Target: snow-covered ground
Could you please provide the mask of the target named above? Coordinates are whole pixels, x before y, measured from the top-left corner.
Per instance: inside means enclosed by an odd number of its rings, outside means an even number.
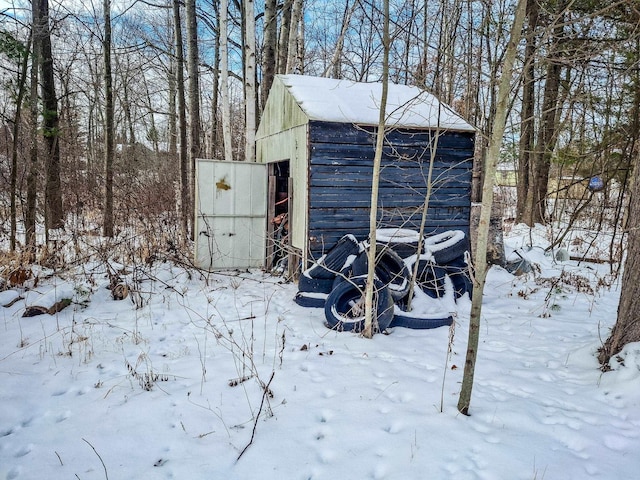
[[[540,268],[540,272],[517,278],[497,267],[490,270],[483,309],[481,342],[469,417],[458,414],[456,407],[465,358],[470,302],[467,295],[458,301],[455,327],[421,331],[398,328],[369,340],[352,333],[336,333],[325,328],[323,310],[303,308],[292,302],[297,287],[260,272],[202,277],[163,262],[129,274],[139,282],[125,301],[112,301],[103,267],[84,264],[83,273],[43,279],[27,297],[0,311],[0,478],[14,479],[332,479],[491,479],[502,480],[633,479],[640,468],[640,344],[629,345],[610,373],[601,373],[594,354],[615,321],[620,286],[606,287],[608,265],[556,263],[539,248],[524,253]],[[56,314],[22,317],[30,296],[68,290],[71,283],[76,303]],[[529,235],[512,233],[506,244],[512,248],[527,243]]]

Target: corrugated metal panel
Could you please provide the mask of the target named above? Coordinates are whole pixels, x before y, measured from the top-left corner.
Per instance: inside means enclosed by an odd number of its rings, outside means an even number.
[[[262,164],[242,162],[223,162],[198,159],[196,165],[196,248],[195,261],[198,266],[208,269],[229,269],[262,267],[264,263],[265,247],[266,199],[266,166]]]

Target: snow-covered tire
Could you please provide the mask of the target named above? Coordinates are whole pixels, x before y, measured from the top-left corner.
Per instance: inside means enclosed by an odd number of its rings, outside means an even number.
[[[467,240],[464,232],[460,230],[451,230],[425,238],[424,243],[425,250],[433,255],[435,262],[440,265],[445,265],[454,260],[463,256],[467,248]]]
[[[455,298],[457,299],[461,297],[467,292],[472,299],[473,287],[473,283],[469,274],[469,267],[463,256],[454,260],[444,268],[452,282],[454,289]]]
[[[388,287],[392,297],[395,300],[401,299],[408,293],[410,286],[410,273],[405,264],[398,254],[389,248],[383,245],[377,245],[376,252],[376,258],[375,275],[384,285]],[[368,256],[366,250],[356,257],[351,266],[352,270],[354,276],[366,275],[368,270]]]
[[[423,292],[433,299],[442,298],[445,293],[445,279],[447,275],[447,271],[442,267],[434,264],[433,262],[425,260],[419,260],[418,267],[417,282]],[[414,265],[410,265],[409,269],[412,274]]]
[[[336,272],[340,271],[348,265],[348,261],[358,255],[360,248],[360,244],[353,235],[345,235],[333,247],[305,272],[310,277],[320,279],[332,279],[336,276]]]
[[[331,292],[332,288],[333,288],[334,278],[312,278],[308,277],[304,272],[298,279],[298,292],[317,293],[323,293],[327,294]]]
[[[418,246],[421,242],[419,232],[409,229],[395,228],[389,228],[385,229],[376,229],[376,239],[378,243],[383,244],[387,246],[404,259],[414,255],[418,254]]]
[[[400,313],[396,309],[396,312],[391,323],[390,327],[401,327],[413,329],[431,329],[443,326],[450,326],[453,322],[452,316],[445,313],[438,313],[431,315],[418,315],[414,316],[409,313],[404,312]]]
[[[467,272],[449,273],[449,278],[451,279],[454,289],[455,298],[457,299],[461,297],[466,293],[468,293],[470,299],[472,299],[473,293],[473,283],[466,273]]]
[[[300,306],[304,307],[313,308],[324,308],[326,300],[327,295],[299,292],[294,298],[294,302]]]
[[[366,283],[366,277],[354,277],[346,281],[341,282],[328,296],[325,305],[325,315],[328,327],[334,330],[360,332],[364,329],[365,318],[364,295]],[[388,288],[381,282],[377,278],[374,282],[374,296],[373,300],[374,310],[374,332],[381,332],[388,328],[394,316],[394,304]]]

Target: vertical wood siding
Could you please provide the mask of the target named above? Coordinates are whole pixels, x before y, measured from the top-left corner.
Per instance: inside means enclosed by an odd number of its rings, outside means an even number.
[[[351,233],[361,240],[367,238],[369,231],[369,209],[371,194],[371,183],[375,145],[375,128],[346,124],[311,121],[309,127],[308,232],[310,254],[316,258],[333,245],[344,234]],[[378,222],[379,228],[405,228],[418,229],[427,189],[427,176],[435,135],[434,131],[399,129],[388,132],[382,159],[382,168],[380,181]],[[452,229],[469,230],[470,202],[474,141],[473,132],[440,132],[432,177],[432,192],[429,205],[426,235]]]

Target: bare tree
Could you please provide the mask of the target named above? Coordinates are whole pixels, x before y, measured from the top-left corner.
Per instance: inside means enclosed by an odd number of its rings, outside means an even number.
[[[189,176],[187,142],[186,100],[184,86],[184,52],[180,6],[180,0],[173,0],[174,28],[175,39],[176,67],[177,105],[178,114],[179,148],[180,180],[181,221],[183,234],[187,239],[189,228],[189,221],[190,215],[189,208],[190,204],[189,185]]]
[[[293,0],[284,0],[281,11],[282,20],[281,21],[279,38],[278,42],[277,63],[277,72],[282,74],[286,73],[288,55],[289,39],[291,24]]]
[[[330,77],[338,79],[341,78],[341,66],[342,64],[341,59],[343,52],[345,37],[354,11],[358,4],[357,0],[349,7],[349,0],[347,0],[345,4],[345,9],[343,17],[341,30],[335,46],[335,50],[330,62],[325,69],[323,76],[326,77]]]
[[[199,71],[198,67],[199,57],[196,6],[195,0],[186,0],[187,52],[187,69],[189,77],[188,91],[189,105],[189,165],[191,174],[189,195],[190,194],[189,208],[186,216],[190,220],[192,216],[191,213],[195,205],[195,163],[197,158],[201,156],[200,132],[201,128],[200,113],[200,102]]]
[[[389,77],[389,53],[391,42],[389,30],[389,0],[383,0],[383,31],[382,35],[383,51],[382,88],[374,158],[372,176],[372,185],[369,222],[369,242],[367,282],[365,292],[365,322],[363,332],[364,337],[369,338],[373,337],[374,323],[374,305],[373,307],[375,269],[377,248],[376,243],[377,213],[378,198],[381,164],[385,137],[386,111]]]
[[[41,91],[43,107],[43,125],[42,130],[46,148],[45,220],[47,230],[60,228],[64,227],[64,213],[63,209],[60,164],[60,158],[58,100],[56,95],[54,70],[50,31],[48,0],[33,0],[39,2],[38,14],[39,14],[37,31],[40,36],[39,44],[41,52]]]
[[[517,5],[506,51],[499,86],[495,117],[488,149],[482,193],[482,204],[477,236],[474,283],[474,292],[470,317],[469,334],[465,366],[461,390],[457,408],[463,414],[468,415],[469,411],[479,340],[483,293],[488,267],[486,259],[489,233],[489,223],[493,201],[495,177],[499,156],[504,134],[510,102],[511,80],[513,76],[517,48],[522,32],[527,0],[519,0]]]
[[[220,56],[221,60],[220,65],[221,72],[220,85],[222,101],[222,123],[224,151],[224,160],[229,161],[233,161],[233,154],[231,132],[231,113],[229,95],[229,77],[228,54],[227,36],[228,14],[228,0],[221,0],[220,5],[220,16],[219,20],[220,30]]]
[[[263,29],[264,33],[262,55],[262,71],[261,94],[261,106],[263,109],[270,89],[273,81],[276,69],[277,47],[277,0],[265,0],[264,23]]]
[[[257,97],[256,78],[256,52],[255,29],[255,6],[253,0],[247,0],[243,1],[245,28],[244,61],[244,81],[245,103],[245,160],[249,162],[255,162],[255,143],[256,123],[257,119],[256,112],[256,101]]]
[[[18,68],[17,90],[15,93],[15,113],[13,118],[11,158],[10,195],[10,250],[15,251],[16,247],[17,225],[17,190],[18,170],[19,140],[21,136],[21,129],[23,102],[26,93],[29,62],[29,53],[31,46],[31,34],[26,45],[23,44],[7,32],[3,32],[3,42],[6,46],[5,53],[14,60],[18,62]]]
[[[111,4],[110,0],[103,0],[104,30],[103,44],[104,76],[105,112],[104,114],[105,126],[104,136],[105,142],[104,150],[105,154],[105,192],[103,224],[103,235],[111,238],[114,234],[113,180],[114,172],[114,113],[113,82],[111,62],[111,48],[112,44],[111,35]]]
[[[32,30],[31,34],[33,45],[30,75],[29,106],[29,121],[31,129],[30,135],[31,139],[29,146],[29,160],[27,170],[27,196],[25,216],[25,246],[27,253],[27,261],[31,262],[35,261],[36,247],[36,231],[38,176],[39,159],[37,134],[38,128],[38,91],[40,55],[40,41],[41,35],[39,31],[42,27],[40,22],[39,5],[37,1],[32,1]]]
[[[290,30],[288,38],[287,59],[285,73],[295,73],[298,57],[298,46],[302,43],[301,30],[301,24],[303,9],[303,0],[294,0],[291,12],[291,19]]]

